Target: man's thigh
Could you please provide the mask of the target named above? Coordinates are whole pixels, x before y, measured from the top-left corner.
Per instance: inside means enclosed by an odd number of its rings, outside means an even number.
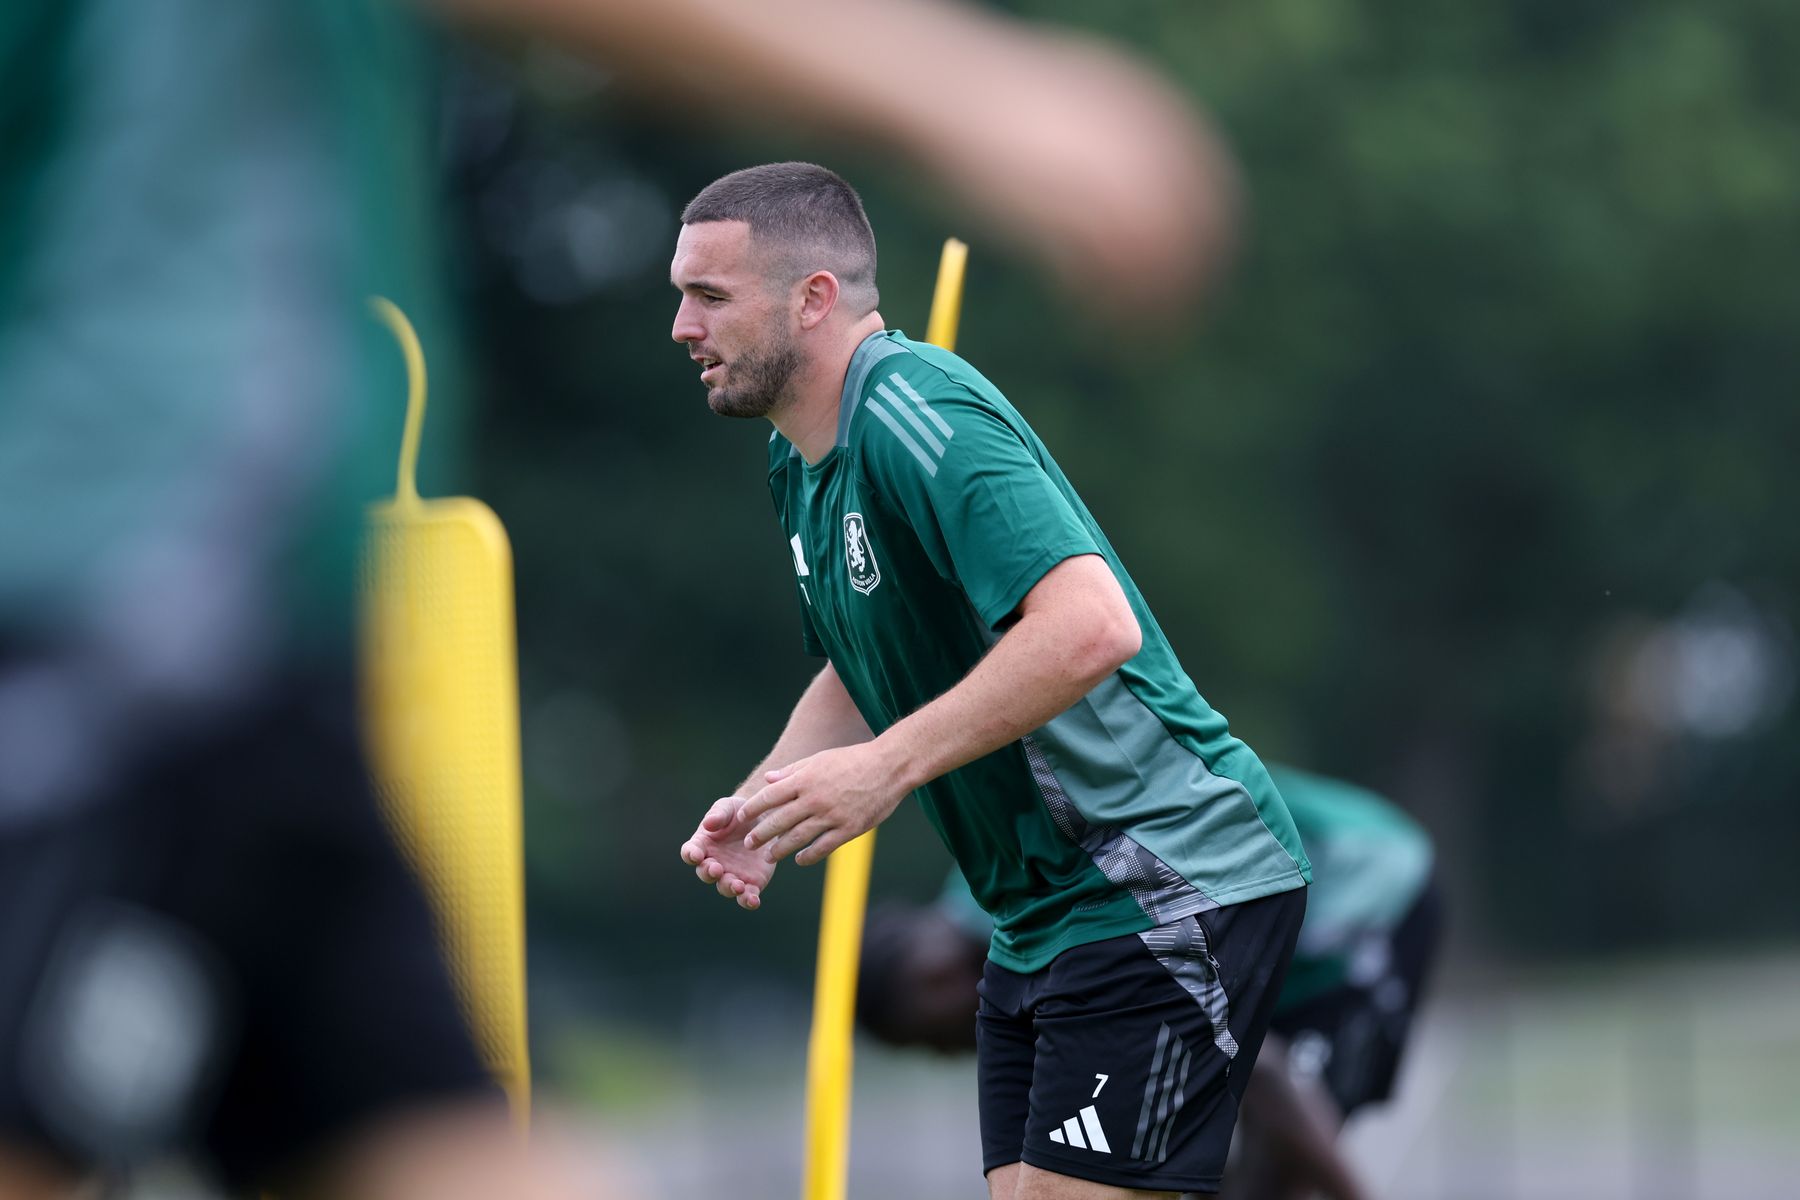
[[[1209,1192],[1218,1190],[1242,1091],[1263,1035],[1305,905],[1302,893],[1291,893],[1183,919],[1147,932],[1072,948],[1035,976],[1020,976],[991,967],[984,985],[982,1066],[984,1169],[1006,1165],[1004,1138],[1013,1137],[1014,1157],[1036,1171],[1020,1171],[1019,1195],[1057,1195],[1050,1174],[1138,1192]],[[1017,1067],[1029,1030],[1030,1084],[1021,1098]],[[1006,1126],[989,1118],[1004,1113]]]

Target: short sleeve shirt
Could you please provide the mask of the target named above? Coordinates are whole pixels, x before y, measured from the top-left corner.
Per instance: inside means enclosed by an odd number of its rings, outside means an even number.
[[[1305,885],[1308,868],[1288,814],[1260,762],[1197,693],[1100,529],[1040,439],[995,386],[954,355],[888,330],[865,339],[846,370],[836,446],[813,464],[778,434],[770,442],[770,489],[792,553],[805,649],[828,657],[871,728],[878,733],[956,685],[998,639],[1026,594],[1052,567],[1073,556],[1098,554],[1113,570],[1140,620],[1144,649],[1068,711],[1022,739],[927,784],[917,797],[996,925],[990,954],[1002,967],[1035,971],[1069,946],[1148,928],[1199,911]]]

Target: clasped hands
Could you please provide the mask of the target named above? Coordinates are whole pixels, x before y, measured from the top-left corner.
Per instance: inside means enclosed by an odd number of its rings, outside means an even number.
[[[872,828],[890,815],[910,788],[899,782],[875,742],[868,743],[826,750],[764,774],[764,785],[750,797],[728,796],[715,801],[681,851],[682,860],[695,868],[696,876],[748,911],[760,907],[762,893],[780,860],[791,854],[800,866],[820,862],[835,849]]]

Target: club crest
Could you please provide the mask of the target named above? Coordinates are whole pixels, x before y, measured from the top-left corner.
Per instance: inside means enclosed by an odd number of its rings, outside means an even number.
[[[862,514],[853,512],[846,514],[844,521],[846,562],[851,586],[861,594],[868,595],[882,581]]]

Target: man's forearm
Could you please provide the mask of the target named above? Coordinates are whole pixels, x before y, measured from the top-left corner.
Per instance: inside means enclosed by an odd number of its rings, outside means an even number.
[[[1139,650],[1142,635],[1134,611],[1105,559],[1091,552],[1063,560],[1034,585],[1016,609],[1018,618],[993,649],[956,686],[866,744],[813,751],[766,773],[766,783],[737,810],[736,820],[749,825],[745,847],[766,847],[771,864],[792,853],[801,865],[816,861],[886,819],[909,791],[1023,736],[1066,709]],[[821,674],[819,704],[843,691],[841,681]],[[769,761],[788,756],[790,739],[786,733]],[[806,720],[791,722],[798,750]]]
[[[1027,612],[959,684],[884,732],[875,744],[884,751],[894,773],[910,790],[1019,739],[1068,709],[1137,651],[1141,636],[1127,608],[1122,619],[1071,621],[1053,606]]]
[[[781,735],[767,756],[748,775],[733,794],[743,797],[751,795],[762,786],[765,772],[820,751],[869,741],[873,734],[831,665],[827,663],[808,686],[796,704]]]
[[[896,776],[911,790],[1019,739],[1068,709],[1117,665],[1098,671],[1070,661],[1056,629],[1026,620],[1015,626],[959,684],[888,730],[877,740]]]

